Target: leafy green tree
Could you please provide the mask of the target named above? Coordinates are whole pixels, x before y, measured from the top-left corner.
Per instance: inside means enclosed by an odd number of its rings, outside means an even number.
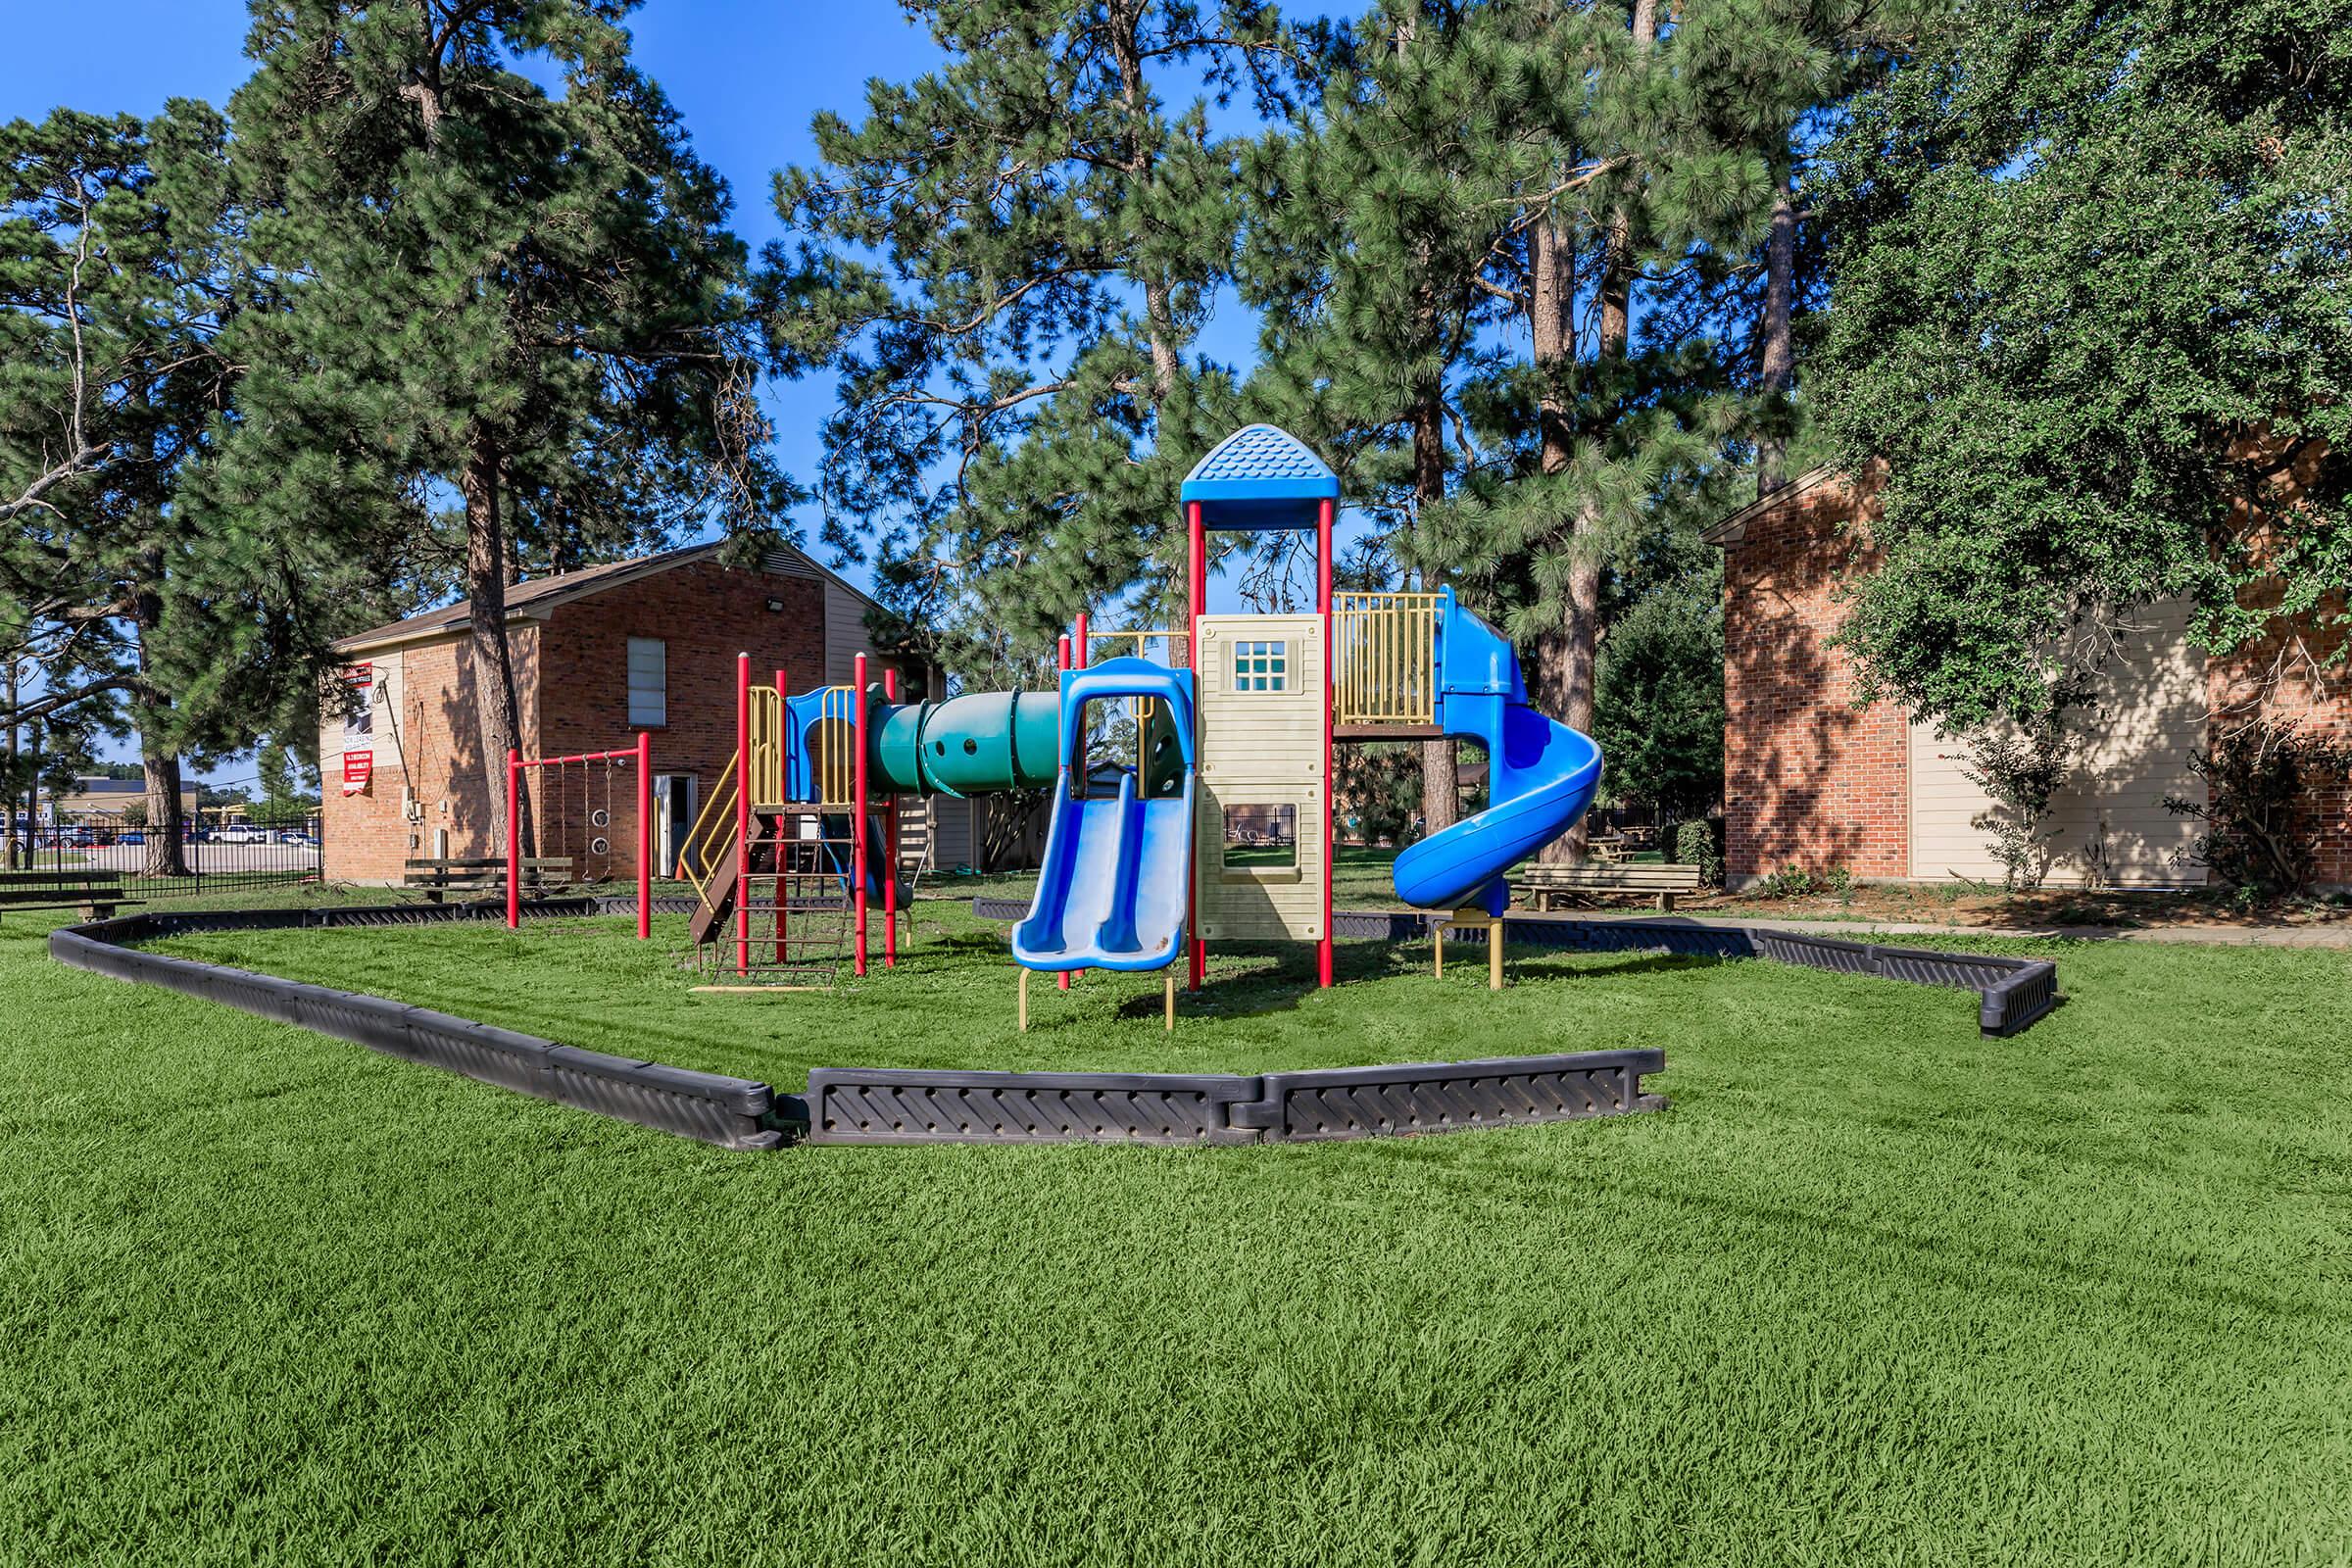
[[[2223,654],[2269,630],[2320,667],[2341,662],[2352,557],[2343,454],[2352,423],[2352,256],[2341,214],[2352,179],[2352,12],[2339,0],[2258,0],[2229,8],[2190,0],[1970,0],[1884,84],[1859,100],[1830,155],[1837,300],[1809,375],[1825,428],[1848,465],[1887,460],[1883,517],[1870,530],[1884,561],[1857,588],[1847,637],[1880,687],[1958,731],[2003,717],[2029,724],[2061,699],[2118,612],[2176,594],[2194,599],[2198,640]],[[2272,481],[2293,469],[2311,482],[2299,507],[2270,506]]]
[[[479,758],[497,838],[508,835],[498,772],[519,729],[504,592],[526,561],[560,567],[662,546],[691,523],[764,530],[791,493],[766,461],[767,430],[752,396],[758,360],[743,246],[727,230],[727,189],[694,155],[668,100],[630,61],[625,0],[257,0],[248,47],[260,66],[230,105],[255,257],[281,288],[283,308],[254,321],[237,348],[251,366],[217,493],[222,503],[260,512],[273,530],[326,530],[397,556],[413,586],[456,579],[469,599]]]
[[[1671,821],[1704,815],[1722,792],[1725,711],[1723,632],[1718,605],[1711,596],[1660,591],[1640,600],[1618,616],[1599,653],[1593,735],[1602,748],[1613,794],[1646,803]]]
[[[826,425],[822,496],[831,543],[877,559],[877,581],[906,627],[931,627],[929,652],[949,667],[1045,656],[1074,612],[1131,596],[1146,617],[1180,612],[1185,537],[1172,523],[1181,474],[1231,424],[1237,400],[1231,373],[1192,353],[1218,288],[1228,280],[1237,211],[1233,147],[1210,131],[1210,99],[1246,89],[1274,101],[1290,72],[1296,42],[1275,24],[1271,7],[1235,0],[1215,10],[1172,0],[908,0],[947,61],[908,83],[868,82],[862,122],[820,114],[813,125],[820,163],[777,175],[775,205],[800,241],[768,255],[775,366],[788,375],[831,370],[841,402]]]

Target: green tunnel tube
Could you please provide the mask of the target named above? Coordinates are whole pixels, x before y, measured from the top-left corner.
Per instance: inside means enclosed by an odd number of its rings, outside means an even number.
[[[1057,777],[1061,705],[1057,692],[1003,692],[963,695],[933,703],[888,705],[876,687],[869,692],[868,787],[875,794],[969,796],[1010,790],[1052,787]],[[1174,793],[1181,787],[1182,760],[1170,713],[1155,708],[1142,736],[1145,760],[1144,794],[1156,797]]]
[[[1056,779],[1060,701],[1054,692],[1003,692],[961,695],[938,702],[894,706],[882,703],[878,686],[869,694],[868,787],[874,793],[961,796],[1052,786]]]

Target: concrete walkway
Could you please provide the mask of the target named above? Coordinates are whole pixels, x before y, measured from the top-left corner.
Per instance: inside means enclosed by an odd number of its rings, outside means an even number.
[[[1645,914],[1615,911],[1587,911],[1563,918],[1629,923],[1652,922],[1735,927],[1751,925],[1858,942],[1869,942],[1884,937],[1952,936],[2352,949],[2352,921],[2301,926],[2245,926],[2157,925],[2134,927],[2096,925],[2054,925],[1999,927],[1901,921],[1815,920],[1762,916],[1753,918],[1707,914]],[[1544,918],[1514,913],[1513,919]]]

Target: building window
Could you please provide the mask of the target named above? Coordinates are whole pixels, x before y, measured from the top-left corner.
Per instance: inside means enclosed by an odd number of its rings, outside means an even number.
[[[1242,692],[1279,693],[1287,690],[1287,641],[1241,641],[1234,644],[1234,665],[1235,691]]]
[[[627,644],[627,722],[630,727],[643,728],[662,727],[666,725],[666,665],[665,643],[659,639],[629,638]]]

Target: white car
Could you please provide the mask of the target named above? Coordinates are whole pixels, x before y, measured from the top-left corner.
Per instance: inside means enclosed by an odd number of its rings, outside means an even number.
[[[214,842],[224,844],[266,844],[272,841],[272,834],[269,829],[248,825],[230,825],[217,830],[214,836]]]

